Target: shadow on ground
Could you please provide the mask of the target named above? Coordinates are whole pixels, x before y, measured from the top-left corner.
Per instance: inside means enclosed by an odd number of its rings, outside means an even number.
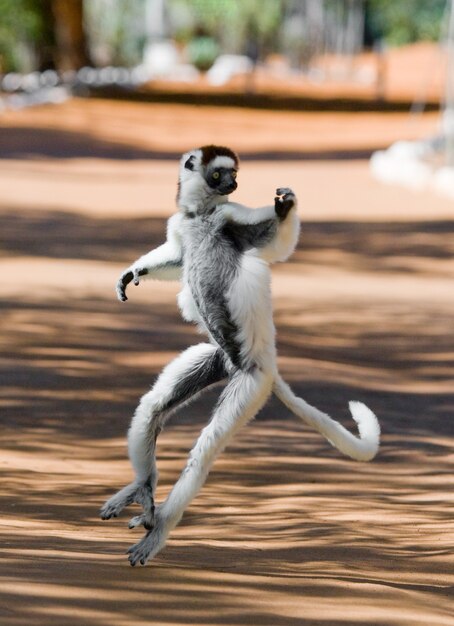
[[[333,264],[332,254],[341,255],[341,264],[349,269],[375,272],[437,272],[437,268],[421,266],[420,260],[430,259],[451,261],[454,255],[454,222],[449,220],[434,221],[376,222],[343,221],[329,222],[304,221],[302,243],[289,262],[304,268],[304,264],[315,263],[319,266]],[[110,262],[114,252],[116,261],[128,264],[144,250],[159,246],[165,240],[166,220],[162,218],[96,218],[66,211],[23,210],[1,207],[0,212],[0,256],[21,255],[62,259],[84,259]]]
[[[0,613],[4,626],[40,625],[120,626],[158,624],[309,626],[449,624],[452,606],[449,524],[452,465],[452,431],[449,419],[454,399],[448,385],[453,348],[448,304],[433,303],[421,294],[420,302],[386,299],[374,301],[324,300],[296,295],[276,303],[276,320],[283,373],[298,394],[348,424],[346,405],[351,398],[365,400],[379,415],[383,430],[383,447],[375,463],[362,465],[347,461],[273,400],[220,457],[207,483],[162,553],[150,567],[132,570],[122,553],[139,535],[126,529],[127,516],[108,524],[98,521],[98,508],[105,498],[132,478],[125,450],[125,432],[137,401],[172,355],[200,339],[192,327],[182,323],[174,302],[153,307],[132,301],[123,306],[109,296],[92,299],[55,293],[50,303],[24,290],[22,297],[1,299],[4,335],[0,351],[3,480],[0,492],[3,578],[0,594]],[[282,272],[305,272],[305,264],[324,258],[350,272],[435,276],[452,250],[452,222],[404,224],[308,223],[303,247]],[[2,255],[110,261],[114,249],[117,261],[128,262],[144,249],[162,241],[163,220],[98,220],[55,212],[2,212],[0,236]],[[178,414],[159,440],[160,500],[182,469],[188,449],[208,417],[217,394],[215,390]]]
[[[2,301],[2,317],[5,327],[14,328],[16,332],[5,337],[0,355],[0,373],[3,383],[3,419],[14,427],[41,426],[80,436],[90,430],[93,437],[121,436],[124,432],[135,404],[167,361],[187,346],[202,340],[191,326],[183,324],[175,306],[133,304],[121,305],[113,300],[75,299],[69,302]],[[299,361],[299,374],[290,373],[296,391],[311,402],[337,415],[351,398],[361,398],[381,414],[386,432],[429,434],[435,431],[448,433],[453,396],[449,393],[424,394],[425,384],[449,383],[453,344],[448,340],[451,316],[428,305],[414,312],[411,307],[376,306],[373,317],[368,310],[342,303],[333,314],[329,305],[277,309],[275,319],[278,331],[278,350],[285,358]],[[420,385],[420,391],[402,392],[395,383],[396,377],[404,384]],[[263,411],[263,418],[276,418],[277,405]],[[281,315],[298,319],[298,325],[283,323]],[[186,410],[189,422],[199,407]],[[362,316],[369,321],[364,328],[357,320]],[[280,407],[277,415],[287,412]]]
[[[108,141],[93,137],[93,133],[30,127],[0,127],[0,159],[59,158],[57,159],[92,158],[122,160],[154,160],[178,162],[181,156],[181,152],[140,148],[132,143]],[[315,150],[279,150],[241,151],[241,161],[274,161],[278,160],[297,161],[312,161],[362,159],[369,159],[372,153],[387,146],[383,144],[359,148]]]

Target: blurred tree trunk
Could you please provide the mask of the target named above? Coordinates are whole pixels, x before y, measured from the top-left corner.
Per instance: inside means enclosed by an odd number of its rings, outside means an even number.
[[[37,70],[44,71],[48,69],[55,69],[56,53],[54,19],[50,0],[29,0],[28,5],[33,13],[38,17],[40,24],[40,31],[36,41],[34,51],[36,58]]]
[[[61,70],[78,69],[86,65],[91,64],[84,28],[83,15],[83,0],[51,0],[51,6],[54,19],[54,29],[56,48],[55,57],[55,62],[57,69]]]

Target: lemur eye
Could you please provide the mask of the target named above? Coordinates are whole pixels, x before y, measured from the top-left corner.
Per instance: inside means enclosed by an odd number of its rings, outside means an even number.
[[[212,178],[216,180],[219,179],[220,175],[219,172],[215,172],[212,174]]]
[[[237,175],[237,171],[233,170],[231,176],[232,174],[232,178],[235,179],[236,179]]]

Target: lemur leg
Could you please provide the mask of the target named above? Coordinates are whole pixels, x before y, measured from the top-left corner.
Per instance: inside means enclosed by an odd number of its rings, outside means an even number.
[[[183,404],[193,399],[207,387],[227,377],[224,352],[212,344],[200,344],[189,348],[169,364],[165,368],[150,391],[142,397],[133,417],[128,435],[128,444],[129,456],[136,475],[135,480],[110,498],[101,509],[101,518],[108,519],[118,516],[123,508],[135,502],[143,506],[143,514],[132,519],[129,527],[134,527],[142,524],[147,528],[152,528],[154,513],[154,501],[153,497],[158,477],[155,454],[157,438],[170,414]]]
[[[139,543],[131,547],[128,552],[131,566],[139,562],[143,565],[164,547],[168,534],[179,523],[184,511],[203,485],[213,462],[239,428],[251,419],[265,403],[271,391],[273,379],[272,372],[264,372],[255,367],[249,372],[237,370],[232,376],[221,395],[211,420],[203,430],[191,452],[186,466],[164,503],[157,508],[153,529],[148,531]]]

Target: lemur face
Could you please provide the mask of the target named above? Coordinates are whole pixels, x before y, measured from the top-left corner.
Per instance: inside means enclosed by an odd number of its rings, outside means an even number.
[[[237,170],[232,167],[225,167],[220,164],[214,164],[213,167],[208,168],[207,170],[205,179],[208,185],[219,195],[227,195],[236,190],[237,186],[236,178],[237,174]]]
[[[205,166],[205,180],[209,187],[214,190],[215,193],[221,195],[227,195],[233,192],[237,187],[236,176],[237,178],[237,168],[236,164],[230,156],[218,155]]]
[[[204,187],[208,194],[221,196],[230,194],[237,188],[237,184],[236,180],[238,168],[238,157],[233,151],[226,147],[210,145],[211,146],[204,146],[185,155],[184,159],[184,170],[188,170],[194,174],[198,174],[205,183]]]

